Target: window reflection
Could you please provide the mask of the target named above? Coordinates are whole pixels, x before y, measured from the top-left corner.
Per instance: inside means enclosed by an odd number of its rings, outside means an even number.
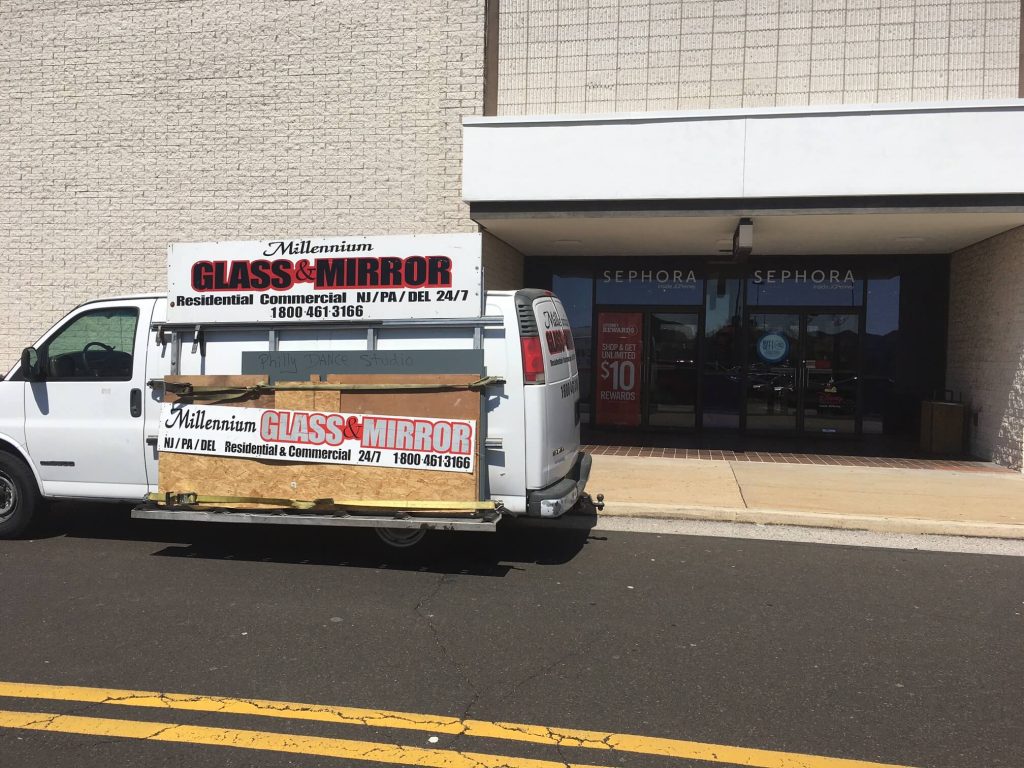
[[[709,428],[739,428],[742,376],[741,330],[742,326],[742,281],[738,279],[709,279],[705,310],[705,340],[704,375],[702,383],[703,407],[703,426]]]
[[[752,276],[748,281],[748,301],[751,306],[861,306],[863,297],[863,280],[855,277],[853,270],[844,268],[823,268],[788,267],[755,269]]]
[[[741,364],[739,340],[742,312],[740,282],[737,278],[726,280],[714,280],[710,282],[706,306],[705,333],[707,341],[706,362],[705,368],[710,372],[737,372]]]
[[[894,371],[894,364],[898,354],[900,301],[900,276],[881,279],[869,279],[866,312],[866,327],[864,370],[865,375],[891,376]]]
[[[698,369],[697,364],[699,315],[695,313],[682,314],[652,313],[650,317],[650,389],[648,405],[648,425],[656,426],[693,427],[695,422]]]
[[[654,305],[700,305],[703,300],[704,280],[697,277],[697,271],[687,267],[672,266],[667,268],[602,270],[597,274],[597,304]]]

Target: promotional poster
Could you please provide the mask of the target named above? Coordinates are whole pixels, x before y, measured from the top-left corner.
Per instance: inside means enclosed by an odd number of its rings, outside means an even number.
[[[641,397],[640,374],[643,357],[643,314],[638,312],[601,312],[598,318],[597,351],[597,387],[596,410],[597,424],[604,426],[639,426],[641,419]]]

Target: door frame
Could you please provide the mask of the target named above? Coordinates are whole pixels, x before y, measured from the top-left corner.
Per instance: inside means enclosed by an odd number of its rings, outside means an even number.
[[[802,437],[813,436],[824,439],[858,438],[862,436],[863,420],[863,353],[865,330],[865,307],[835,306],[773,305],[769,306],[745,306],[743,316],[744,339],[742,352],[743,382],[741,392],[740,429],[742,433],[761,436],[795,436]],[[854,429],[852,433],[807,432],[805,428],[805,411],[806,383],[804,378],[807,343],[807,316],[837,314],[853,315],[857,317],[858,327],[856,360],[854,372],[856,379],[856,406],[854,418]],[[794,429],[777,430],[749,429],[747,425],[747,409],[751,339],[750,316],[760,314],[783,314],[796,315],[799,322],[798,353],[796,417]]]

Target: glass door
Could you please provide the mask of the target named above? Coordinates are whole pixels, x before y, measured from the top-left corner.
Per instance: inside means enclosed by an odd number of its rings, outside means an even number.
[[[804,316],[805,339],[802,360],[802,429],[808,433],[841,433],[850,434],[855,433],[858,409],[858,391],[860,316],[855,313],[809,313]]]
[[[657,427],[678,427],[691,429],[695,427],[697,406],[699,317],[698,313],[671,313],[653,312],[648,315],[649,341],[646,412],[646,425]]]
[[[753,431],[796,432],[807,434],[851,434],[857,432],[860,329],[860,314],[855,312],[824,312],[789,311],[750,313],[749,318],[749,338],[746,397],[746,427]]]
[[[801,316],[797,313],[760,312],[750,314],[748,329],[749,340],[746,395],[746,428],[755,431],[783,431],[794,432],[798,429],[799,413],[798,395],[800,359]]]

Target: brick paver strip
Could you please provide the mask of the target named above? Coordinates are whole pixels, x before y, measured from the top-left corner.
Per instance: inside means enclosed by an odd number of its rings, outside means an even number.
[[[582,449],[594,455],[604,455],[701,460],[706,461],[736,461],[833,466],[868,467],[1000,473],[1013,471],[991,463],[960,460],[835,455],[831,454],[806,454],[762,452],[757,451],[739,452],[711,449],[657,447],[599,444],[585,444]]]

